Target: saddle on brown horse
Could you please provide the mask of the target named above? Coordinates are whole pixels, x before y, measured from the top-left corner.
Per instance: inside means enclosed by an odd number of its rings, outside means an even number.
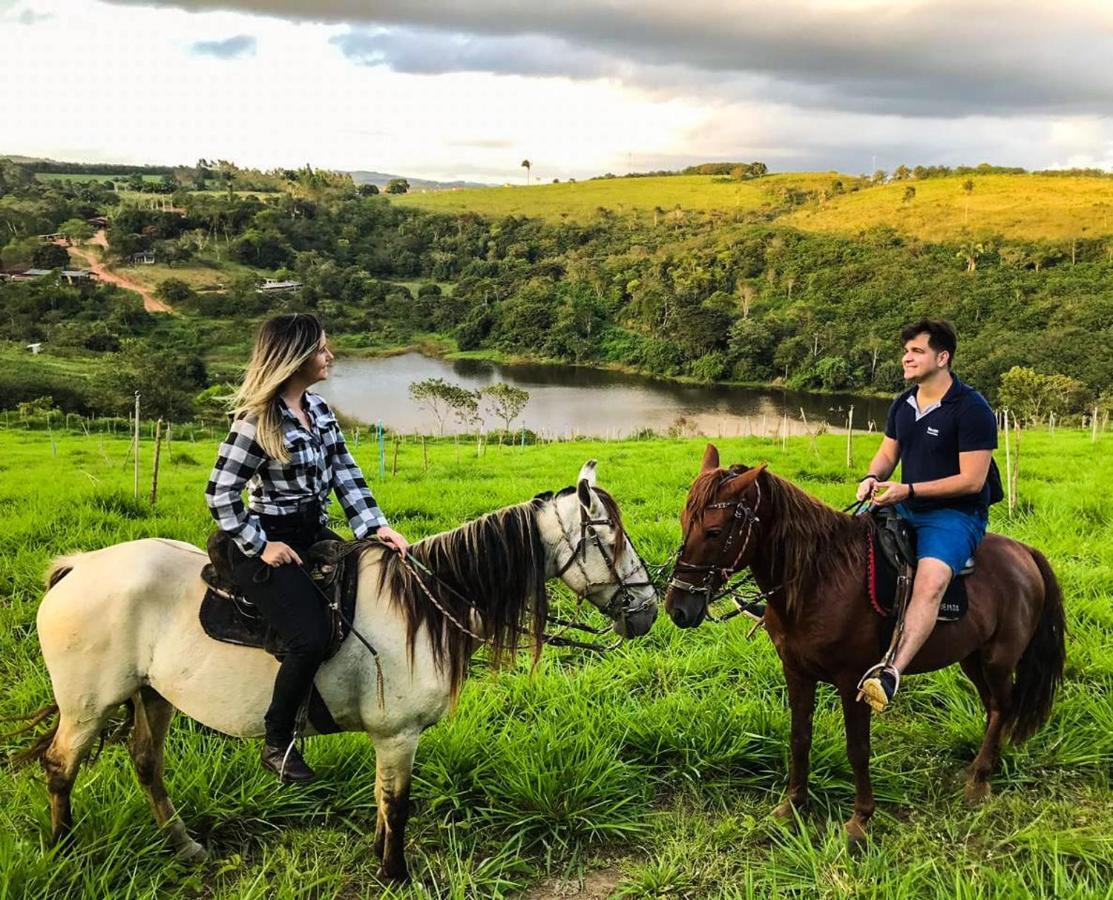
[[[876,527],[870,531],[866,574],[867,590],[871,605],[876,613],[886,618],[899,617],[911,596],[917,563],[915,528],[891,507],[879,507],[870,511]],[[951,581],[940,604],[937,620],[943,622],[957,621],[966,614],[968,603],[965,578],[975,570],[972,558]]]

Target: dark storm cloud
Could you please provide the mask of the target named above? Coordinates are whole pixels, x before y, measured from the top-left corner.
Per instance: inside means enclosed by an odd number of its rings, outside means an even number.
[[[249,35],[240,34],[223,40],[201,41],[193,43],[189,49],[192,54],[200,56],[208,56],[225,60],[254,55],[256,48],[256,39]]]
[[[358,62],[426,73],[470,71],[565,76],[575,78],[617,77],[628,83],[674,93],[702,92],[708,99],[746,97],[824,108],[934,116],[1107,112],[1113,99],[1113,6],[1100,0],[1048,4],[1042,0],[939,0],[836,9],[798,0],[696,0],[689,3],[581,0],[527,4],[512,0],[376,0],[171,0],[113,0],[134,5],[163,5],[192,10],[231,9],[279,17],[349,24],[353,29],[335,40],[340,49]]]

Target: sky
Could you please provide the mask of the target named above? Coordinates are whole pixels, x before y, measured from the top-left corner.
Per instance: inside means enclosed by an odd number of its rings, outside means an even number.
[[[227,159],[244,166],[362,169],[436,179],[521,183],[527,158],[536,181],[681,167],[703,161],[764,161],[774,171],[835,170],[856,174],[908,164],[993,164],[1041,168],[1113,166],[1113,0],[600,0],[71,0],[0,0],[0,152],[86,162],[193,164],[198,158]]]

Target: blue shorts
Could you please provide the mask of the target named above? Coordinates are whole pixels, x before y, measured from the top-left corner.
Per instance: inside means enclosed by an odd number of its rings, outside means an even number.
[[[961,570],[972,556],[986,532],[987,518],[985,514],[973,514],[946,508],[918,511],[910,509],[905,503],[897,504],[898,512],[911,523],[916,532],[917,559],[932,558],[940,560],[951,568],[952,577]]]

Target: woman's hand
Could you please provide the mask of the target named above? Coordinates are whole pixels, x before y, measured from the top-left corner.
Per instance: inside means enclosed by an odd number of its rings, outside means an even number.
[[[376,536],[384,543],[398,551],[404,559],[409,545],[405,537],[393,529],[388,526],[382,526],[376,531]]]
[[[303,562],[294,549],[284,542],[272,541],[267,543],[260,556],[263,562],[273,567],[277,567],[284,564],[291,563],[301,566]]]

